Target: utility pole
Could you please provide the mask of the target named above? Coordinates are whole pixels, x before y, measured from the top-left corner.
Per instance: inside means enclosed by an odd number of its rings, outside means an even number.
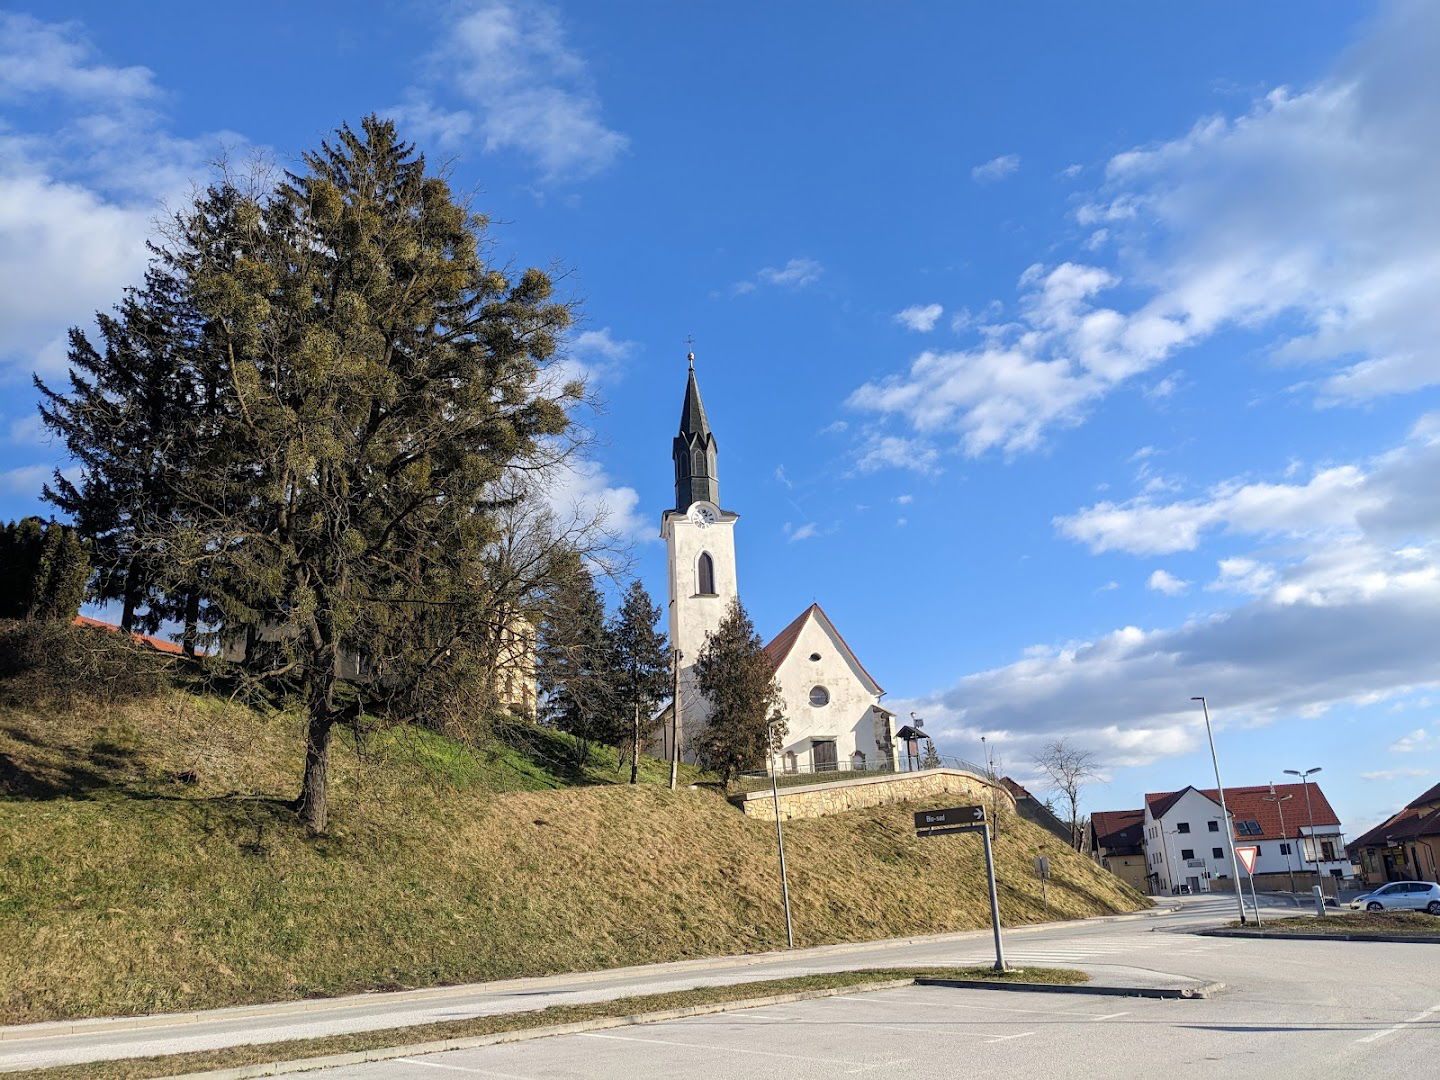
[[[1219,768],[1213,733],[1208,712],[1208,704],[1204,696],[1197,696],[1190,699],[1201,703],[1216,778],[1218,795],[1223,817],[1226,822],[1235,891],[1241,924],[1245,926],[1248,922],[1245,911],[1243,897],[1243,882],[1240,876],[1238,858],[1235,852],[1234,826],[1229,814]]]
[[[680,715],[681,702],[680,693],[680,667],[683,654],[677,647],[673,652],[672,717],[671,752],[669,788],[672,792],[676,790],[678,775]]]
[[[1288,799],[1293,798],[1292,794],[1279,795],[1276,791],[1274,784],[1270,782],[1270,794],[1262,797],[1265,801],[1274,802],[1279,813],[1282,841],[1288,841],[1283,812],[1283,802]],[[1292,894],[1296,892],[1296,887],[1291,854],[1287,849],[1286,856],[1287,866]],[[1284,844],[1288,849],[1289,843]]]
[[[793,927],[788,889],[788,878],[786,866],[780,803],[778,795],[778,783],[775,764],[774,723],[767,728],[770,770],[772,785],[772,798],[776,827],[779,866],[782,888],[782,895],[788,948],[794,949]]]
[[[1288,775],[1295,775],[1301,779],[1305,797],[1308,825],[1310,829],[1310,842],[1312,869],[1317,887],[1321,884],[1319,866],[1319,848],[1315,838],[1313,814],[1308,788],[1308,781],[1310,776],[1321,771],[1321,767],[1315,767],[1304,771],[1294,770],[1283,770]]]

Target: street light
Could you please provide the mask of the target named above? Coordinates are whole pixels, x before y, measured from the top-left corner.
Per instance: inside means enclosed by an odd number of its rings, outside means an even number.
[[[772,783],[772,800],[776,825],[779,867],[782,889],[782,899],[784,911],[788,948],[794,949],[794,941],[783,835],[775,758],[775,726],[783,721],[784,717],[778,717],[767,725],[767,740],[769,744],[769,760]]]
[[[1310,830],[1311,850],[1313,857],[1315,880],[1316,885],[1320,885],[1319,850],[1315,839],[1313,813],[1308,788],[1308,781],[1310,776],[1322,771],[1321,766],[1302,771],[1287,769],[1283,771],[1289,775],[1295,775],[1301,779],[1305,796],[1308,823]]]
[[[1277,794],[1273,782],[1270,782],[1270,795],[1262,796],[1262,800],[1275,803],[1279,813],[1282,841],[1287,839],[1283,813],[1283,801],[1294,797],[1292,793],[1287,793],[1283,795]],[[1287,867],[1291,886],[1291,892],[1295,894],[1296,890],[1291,854],[1288,850],[1289,845],[1285,843]]]
[[[1218,759],[1208,712],[1208,704],[1204,696],[1192,696],[1191,700],[1201,702],[1217,784],[1217,788],[1222,814],[1229,828],[1229,845],[1236,899],[1242,926],[1248,922],[1245,912],[1238,858],[1235,849],[1234,829],[1226,803],[1225,793],[1218,765]]]

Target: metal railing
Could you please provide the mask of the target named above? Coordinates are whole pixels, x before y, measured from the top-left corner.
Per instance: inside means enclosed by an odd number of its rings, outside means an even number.
[[[840,761],[830,765],[797,762],[788,766],[777,755],[775,780],[778,787],[785,788],[831,782],[840,780],[901,774],[923,770],[922,761],[901,755],[897,768],[887,760]],[[768,788],[771,784],[770,770],[754,770],[740,773],[734,781],[734,790],[745,792]],[[996,779],[985,766],[958,757],[942,756],[934,767],[960,769],[990,780]]]

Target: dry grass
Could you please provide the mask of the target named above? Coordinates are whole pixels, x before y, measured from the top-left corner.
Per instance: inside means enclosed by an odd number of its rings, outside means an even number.
[[[1032,984],[1073,985],[1088,982],[1089,976],[1073,969],[1023,968],[997,973],[986,968],[945,968],[941,967],[851,971],[705,987],[584,1004],[556,1006],[524,1012],[483,1016],[462,1020],[160,1056],[115,1060],[8,1073],[15,1080],[140,1080],[184,1074],[503,1033],[606,1018],[625,1017],[808,991],[849,988],[904,979],[933,978],[961,981],[1001,981]]]
[[[671,794],[660,784],[561,786],[615,778],[613,754],[582,775],[535,748],[473,751],[424,732],[398,732],[370,740],[361,752],[346,740],[334,752],[333,830],[325,838],[306,838],[281,800],[293,794],[301,765],[299,721],[175,691],[143,703],[57,707],[0,703],[0,1022],[155,1012],[552,973],[774,948],[783,943],[771,825],[745,818],[711,787]],[[909,807],[899,806],[792,824],[786,832],[796,930],[801,945],[969,929],[989,925],[979,839],[963,836],[919,842],[913,836]],[[1046,918],[1031,863],[1042,849],[1051,859],[1050,917],[1079,917],[1144,907],[1147,900],[1025,821],[1006,817],[996,846],[1004,917],[1009,925]],[[665,766],[654,761],[645,776],[658,782]]]
[[[1345,935],[1354,933],[1389,934],[1406,937],[1425,936],[1440,938],[1440,919],[1425,912],[1392,910],[1376,912],[1355,911],[1329,914],[1325,916],[1309,915],[1266,920],[1262,927],[1263,931],[1274,933],[1319,933]],[[1239,927],[1239,921],[1233,921],[1230,925]]]

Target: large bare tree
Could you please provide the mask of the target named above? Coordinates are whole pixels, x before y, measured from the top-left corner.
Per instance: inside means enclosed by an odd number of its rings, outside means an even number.
[[[1068,814],[1072,846],[1078,850],[1082,845],[1083,832],[1078,808],[1084,786],[1099,776],[1097,760],[1093,752],[1077,746],[1067,738],[1060,737],[1045,744],[1044,749],[1034,757],[1034,763],[1046,778],[1047,786],[1062,799]]]

